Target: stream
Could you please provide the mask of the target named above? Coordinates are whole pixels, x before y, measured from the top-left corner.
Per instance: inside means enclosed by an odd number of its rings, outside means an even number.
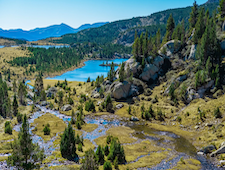
[[[135,133],[131,136],[138,139],[135,143],[131,143],[133,144],[138,143],[144,140],[156,141],[156,145],[170,150],[168,155],[176,155],[170,160],[170,156],[162,161],[156,166],[151,168],[147,168],[148,169],[158,170],[159,169],[169,169],[176,165],[180,161],[181,157],[186,158],[192,158],[196,159],[200,161],[203,169],[223,169],[219,168],[213,164],[211,159],[206,158],[206,156],[202,155],[196,155],[196,149],[189,141],[182,137],[170,132],[161,131],[155,130],[145,126],[140,122],[136,123],[123,120],[118,118],[113,115],[111,119],[105,116],[96,117],[92,117],[86,116],[84,121],[89,124],[96,124],[99,126],[91,132],[87,132],[83,131],[83,139],[87,139],[91,141],[97,149],[97,145],[94,141],[95,139],[105,135],[107,130],[112,127],[119,126],[127,126],[135,130]],[[44,148],[46,156],[50,156],[57,148],[53,147],[53,141],[57,138],[58,134],[49,141],[45,142],[41,137],[33,134],[32,131],[35,128],[33,127],[30,128],[30,133],[32,137],[34,143],[38,143],[41,148]],[[35,119],[47,113],[51,113],[61,119],[68,124],[68,123],[72,117],[64,115],[57,111],[51,110],[39,105],[35,106],[41,109],[29,117],[29,124],[33,123]],[[5,160],[4,162],[0,162],[0,169],[13,169],[13,167],[8,168]],[[150,151],[148,154],[139,156],[137,159],[128,163],[133,163],[138,161],[142,157],[148,156],[152,153]],[[50,166],[54,166],[60,165],[64,164],[59,162],[55,161],[47,164]],[[18,131],[20,130],[21,124],[19,124],[14,126],[13,130]],[[0,155],[1,156],[8,156],[9,154],[5,155]],[[138,168],[141,170],[146,168]]]

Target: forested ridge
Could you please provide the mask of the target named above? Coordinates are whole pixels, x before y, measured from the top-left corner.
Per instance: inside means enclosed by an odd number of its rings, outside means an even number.
[[[162,29],[161,31],[162,33],[166,31],[166,30],[165,26],[170,15],[171,14],[172,14],[176,24],[180,23],[184,18],[187,27],[188,23],[189,15],[191,11],[191,7],[186,7],[184,8],[171,9],[155,13],[149,16],[145,17],[137,17],[130,19],[117,21],[109,23],[101,27],[84,30],[74,34],[67,34],[60,37],[62,38],[56,39],[46,39],[47,41],[55,43],[65,43],[69,44],[77,42],[94,42],[100,44],[110,43],[114,42],[117,38],[122,36],[122,35],[127,33],[131,29],[147,29],[150,34],[151,31],[152,36],[156,34],[157,30],[154,25],[158,26],[160,25],[164,25],[163,31]],[[210,15],[217,8],[218,4],[219,3],[207,3],[202,5],[199,7],[204,7],[209,10]],[[126,40],[131,41],[135,40],[134,39],[134,33],[132,36],[126,39]],[[141,33],[141,31],[139,31],[139,36]]]
[[[69,68],[73,66],[78,66],[80,63],[82,59],[109,58],[107,59],[113,58],[115,53],[124,54],[130,54],[131,52],[131,48],[116,44],[111,44],[99,45],[95,43],[77,43],[72,45],[72,47],[66,48],[68,47],[58,48],[51,48],[47,49],[43,48],[39,48],[27,47],[27,48],[31,53],[31,55],[27,57],[18,57],[8,62],[13,66],[18,66],[25,67],[26,69],[25,74],[28,75],[28,73],[37,72],[35,71],[50,72],[56,72],[64,70]]]

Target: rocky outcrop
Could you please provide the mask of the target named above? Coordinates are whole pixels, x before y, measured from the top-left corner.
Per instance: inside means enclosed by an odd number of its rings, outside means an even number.
[[[117,109],[120,109],[125,106],[123,104],[119,104],[117,105],[116,106]]]
[[[220,45],[221,45],[221,49],[224,50],[225,50],[225,40],[223,41],[222,41]]]
[[[30,98],[28,99],[33,100],[34,94],[33,92],[28,91],[27,94],[27,98]]]
[[[137,61],[133,58],[131,58],[125,62],[125,67],[124,68],[126,72],[134,73],[132,74],[136,77],[138,74],[138,68],[140,64],[139,62],[135,62]]]
[[[145,81],[149,81],[150,79],[154,79],[153,80],[157,78],[156,72],[157,73],[159,71],[159,67],[158,67],[153,64],[149,64],[145,65],[145,67],[143,71],[140,75],[139,78]]]
[[[225,31],[225,20],[222,25],[222,31]]]
[[[111,86],[112,96],[113,98],[118,99],[126,98],[129,96],[130,86],[131,88],[131,83],[127,82],[128,81],[120,82],[116,81],[118,82],[114,82]]]
[[[160,66],[164,64],[164,58],[160,57],[162,56],[159,56],[155,57],[155,58],[153,62],[154,65],[159,68]]]
[[[51,97],[53,94],[55,96],[57,93],[57,88],[55,87],[51,87],[47,90],[46,91],[46,95],[47,97]]]
[[[64,105],[61,109],[63,111],[67,111],[72,110],[72,109],[71,105],[67,104],[68,105]]]
[[[95,93],[93,96],[93,98],[100,98],[100,94],[99,93]]]
[[[139,94],[139,88],[136,86],[132,84],[129,92],[128,96],[135,97],[133,96],[138,96]]]
[[[165,56],[170,57],[175,53],[180,50],[181,46],[181,42],[178,40],[174,41],[176,40],[172,40],[163,45],[159,51],[158,52],[161,56]]]
[[[212,153],[215,149],[216,151],[216,147],[214,145],[210,145],[203,148],[203,153],[205,154]]]
[[[45,101],[43,101],[39,104],[42,106],[46,106],[49,105],[49,102]]]
[[[130,119],[130,121],[138,121],[140,120],[136,117],[132,116]]]
[[[190,53],[188,59],[195,59],[196,49],[197,49],[197,45],[192,45],[191,48]]]
[[[213,157],[219,154],[224,154],[225,152],[225,145],[222,145],[219,149],[211,153],[210,156]]]

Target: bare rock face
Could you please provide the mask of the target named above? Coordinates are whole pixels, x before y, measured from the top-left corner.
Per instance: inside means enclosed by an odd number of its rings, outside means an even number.
[[[217,150],[211,153],[210,156],[213,157],[219,154],[224,154],[225,152],[225,145],[222,146]]]
[[[189,59],[195,59],[196,49],[197,49],[197,45],[192,45],[191,48],[190,54],[188,58]]]
[[[111,88],[112,90],[112,97],[119,100],[119,99],[126,98],[129,96],[130,89],[131,85],[130,83],[126,81],[122,82],[118,82],[118,81],[114,83],[113,83]]]
[[[139,62],[135,62],[137,61],[133,58],[131,58],[125,62],[125,68],[124,66],[125,70],[125,71],[130,70],[130,72],[134,73],[132,74],[135,75],[138,73],[138,68],[140,64]]]
[[[222,31],[225,31],[225,20],[222,25]]]
[[[164,62],[164,58],[160,57],[162,56],[157,56],[154,60],[153,64],[158,67],[160,67]]]

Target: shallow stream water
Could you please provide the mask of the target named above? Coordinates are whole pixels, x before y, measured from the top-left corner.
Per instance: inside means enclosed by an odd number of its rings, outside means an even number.
[[[158,146],[168,149],[170,147],[172,155],[176,155],[174,158],[168,161],[168,157],[160,163],[154,167],[148,169],[169,169],[176,165],[177,162],[180,161],[181,157],[186,158],[192,158],[196,159],[200,161],[202,165],[202,169],[218,169],[211,161],[211,160],[206,158],[205,156],[196,154],[196,149],[189,141],[182,137],[170,132],[161,131],[155,130],[145,126],[140,123],[135,123],[127,121],[120,120],[116,118],[110,120],[105,117],[85,117],[85,122],[89,124],[97,124],[98,128],[91,132],[87,132],[83,131],[83,138],[90,140],[97,148],[97,144],[93,140],[105,135],[107,130],[112,127],[119,126],[127,126],[135,130],[135,133],[131,135],[139,140],[135,144],[144,140],[156,141]],[[58,134],[50,140],[51,141],[46,142],[39,136],[32,134],[32,130],[35,127],[30,127],[30,132],[34,143],[38,143],[44,149],[47,156],[51,155],[57,148],[53,147],[53,143],[56,138]],[[54,111],[46,108],[39,105],[35,105],[42,110],[34,113],[29,119],[29,123],[32,123],[37,118],[47,113],[53,114],[61,119],[67,123],[70,121],[71,117],[59,113],[59,111]],[[48,166],[54,166],[64,164],[56,161],[48,164]],[[151,152],[147,153],[149,154],[139,156],[134,162],[136,162],[141,158],[147,156],[151,154]],[[14,130],[19,132],[21,124],[14,126]],[[0,167],[6,167],[6,162],[1,162]],[[138,168],[141,169],[147,169],[145,168]]]

